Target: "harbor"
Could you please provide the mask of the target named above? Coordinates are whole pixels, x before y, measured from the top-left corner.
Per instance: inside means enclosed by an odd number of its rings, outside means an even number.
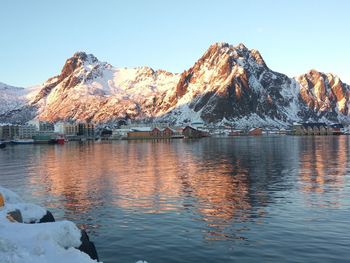
[[[63,145],[70,141],[76,141],[80,142],[93,141],[134,140],[161,140],[184,139],[198,139],[208,137],[225,137],[248,136],[265,136],[278,135],[301,136],[319,136],[342,135],[349,134],[349,128],[339,123],[328,124],[324,123],[295,123],[286,128],[260,128],[260,127],[241,129],[237,129],[232,126],[224,126],[206,125],[198,122],[184,126],[172,126],[168,124],[147,123],[137,124],[122,125],[118,127],[97,127],[90,123],[66,123],[64,122],[52,123],[41,121],[33,121],[23,125],[18,125],[4,124],[0,125],[0,148],[4,148],[9,144],[17,145],[22,144],[58,144]]]

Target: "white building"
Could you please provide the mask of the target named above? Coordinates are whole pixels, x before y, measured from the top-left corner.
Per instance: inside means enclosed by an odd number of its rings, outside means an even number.
[[[69,136],[75,136],[78,134],[79,128],[78,124],[73,124],[61,122],[59,122],[54,125],[54,130],[56,133],[63,134]]]
[[[18,132],[20,140],[21,139],[30,139],[34,136],[38,134],[38,130],[36,126],[34,125],[20,125],[19,128]]]
[[[33,119],[35,120],[28,121],[27,124],[29,125],[33,125],[37,127],[38,131],[43,132],[54,132],[54,124],[50,122],[42,121],[41,121],[37,119]]]

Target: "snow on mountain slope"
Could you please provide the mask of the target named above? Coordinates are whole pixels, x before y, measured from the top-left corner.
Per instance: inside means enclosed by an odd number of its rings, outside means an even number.
[[[60,74],[49,79],[28,95],[24,94],[25,100],[18,104],[16,110],[10,107],[5,115],[0,113],[0,120],[26,120],[34,116],[47,121],[69,120],[78,121],[91,121],[97,123],[113,122],[122,119],[158,120],[181,124],[199,121],[210,123],[231,123],[238,127],[261,126],[285,126],[296,121],[304,121],[349,122],[350,87],[333,74],[326,74],[313,70],[295,79],[269,69],[258,50],[250,50],[242,44],[235,46],[224,43],[214,43],[192,67],[181,74],[174,74],[161,70],[155,71],[149,67],[127,68],[116,68],[105,62],[101,62],[94,56],[79,51],[67,60]]]
[[[38,93],[38,86],[28,88],[24,88],[14,87],[0,82],[0,123],[5,122],[14,123],[27,121],[32,118],[36,115],[36,111],[29,106],[28,106],[30,99]]]
[[[282,74],[275,72],[268,68],[260,53],[256,50],[249,50],[242,44],[235,46],[224,43],[217,43],[212,45],[204,55],[188,70],[182,73],[180,80],[171,97],[166,118],[178,122],[189,122],[199,118],[207,122],[219,122],[223,120],[234,124],[238,127],[247,126],[285,126],[293,122],[309,120],[316,121],[320,120],[331,122],[347,119],[349,98],[349,86],[345,85],[335,76],[316,72],[307,74],[296,79],[292,79]],[[325,81],[320,78],[324,77]]]
[[[9,111],[11,111],[19,108],[26,104],[26,91],[24,88],[20,88],[7,85],[3,83],[0,83],[0,114],[3,114]]]
[[[39,93],[31,102],[32,105],[39,105],[39,118],[45,120],[53,121],[62,120],[87,120],[97,122],[103,122],[126,117],[141,118],[153,117],[153,100],[162,92],[175,86],[180,76],[160,70],[155,71],[147,67],[143,67],[130,69],[122,68],[114,68],[109,64],[99,61],[92,55],[88,55],[82,52],[77,52],[72,58],[68,59],[62,70],[61,74],[49,80],[43,84]]]

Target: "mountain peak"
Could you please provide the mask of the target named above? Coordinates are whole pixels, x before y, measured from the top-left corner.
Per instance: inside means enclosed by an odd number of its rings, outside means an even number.
[[[99,61],[94,55],[79,51],[79,52],[74,53],[72,57],[66,60],[66,62],[62,69],[59,79],[61,80],[72,74],[75,70],[84,66],[88,66],[92,65],[94,66],[99,63]]]
[[[239,43],[237,47],[235,48],[241,49],[239,50],[245,51],[249,49],[242,43]]]
[[[79,52],[75,52],[71,58],[66,61],[75,60],[77,60],[86,63],[86,62],[90,64],[97,63],[98,61],[98,59],[92,54],[86,54],[88,53],[81,51],[77,51]]]

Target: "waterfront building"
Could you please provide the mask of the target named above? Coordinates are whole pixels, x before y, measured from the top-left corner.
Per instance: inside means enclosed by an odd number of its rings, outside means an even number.
[[[1,129],[1,133],[0,131],[1,136],[0,139],[5,140],[11,140],[19,137],[19,125],[4,124],[6,125],[0,125]]]
[[[325,123],[294,123],[292,129],[292,133],[295,135],[336,135],[343,134],[342,130],[344,125],[340,124],[336,124],[328,125]]]
[[[262,129],[260,128],[253,128],[248,131],[248,135],[253,136],[258,136],[262,135]]]
[[[32,120],[27,122],[28,125],[32,125],[36,126],[37,130],[41,132],[53,132],[55,131],[55,127],[53,123],[45,121],[41,121],[37,119]]]
[[[345,133],[343,131],[344,127],[343,125],[338,123],[339,124],[333,124],[329,126],[333,129],[332,130],[333,135],[340,135]]]
[[[55,124],[54,127],[55,132],[61,134],[68,136],[75,136],[78,134],[79,130],[78,125],[76,124],[61,122],[59,122]]]
[[[78,123],[78,131],[77,135],[91,138],[95,136],[95,126],[91,123]]]
[[[131,128],[129,132],[127,134],[127,138],[130,139],[151,139],[151,133],[153,129],[150,127],[138,127],[134,128]]]
[[[32,139],[33,137],[34,136],[38,134],[38,131],[36,126],[34,125],[21,125],[19,126],[18,135],[19,139]]]
[[[154,127],[150,133],[150,137],[153,138],[157,139],[158,138],[172,138],[172,137],[175,133],[175,131],[168,127],[161,129],[157,127]]]
[[[136,128],[132,128],[127,134],[127,138],[130,139],[170,139],[177,135],[176,131],[168,127],[162,128],[162,129],[157,127],[151,128],[153,127],[140,127]]]
[[[54,125],[53,123],[40,121],[39,124],[39,131],[44,132],[54,132]]]

